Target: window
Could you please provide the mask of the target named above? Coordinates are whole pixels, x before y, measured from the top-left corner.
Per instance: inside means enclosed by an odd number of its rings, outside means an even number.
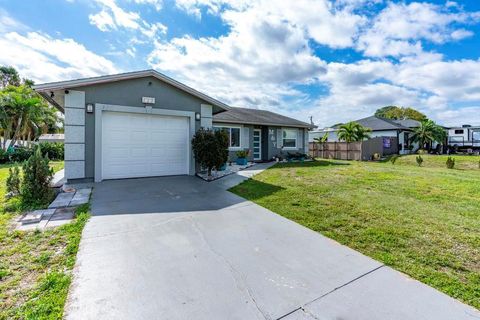
[[[455,134],[464,134],[464,130],[462,129],[456,129],[455,132]]]
[[[473,142],[480,142],[480,131],[473,131],[472,134],[472,138]]]
[[[238,148],[241,146],[240,141],[240,128],[238,127],[214,127],[214,130],[225,130],[227,133],[229,137],[229,147],[232,148]]]
[[[283,129],[283,147],[286,148],[296,148],[297,132],[297,130],[295,129]]]

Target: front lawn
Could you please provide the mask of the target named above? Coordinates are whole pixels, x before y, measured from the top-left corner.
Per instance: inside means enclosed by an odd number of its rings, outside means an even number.
[[[413,156],[399,158],[394,166],[390,162],[381,163],[325,160],[303,163],[278,164],[249,180],[235,187],[231,191],[288,218],[338,241],[438,289],[475,307],[480,309],[480,170],[478,166],[479,157],[455,157],[461,169],[446,169],[444,157],[424,156],[426,167],[417,167]]]
[[[480,169],[480,156],[458,155],[450,155],[455,161],[455,168],[463,170],[476,170]],[[448,155],[422,155],[423,161],[422,166],[429,168],[445,168]],[[405,165],[409,166],[416,165],[416,155],[408,155],[399,157],[395,163],[397,165]]]
[[[57,228],[44,231],[13,231],[10,221],[20,213],[14,212],[6,212],[4,199],[5,189],[5,180],[8,175],[8,165],[1,165],[0,170],[0,314],[0,319],[60,319],[63,313],[63,309],[71,279],[71,271],[74,265],[82,230],[88,218],[88,205],[77,208],[77,218],[71,223]],[[63,169],[63,162],[52,162],[51,164],[55,171]]]

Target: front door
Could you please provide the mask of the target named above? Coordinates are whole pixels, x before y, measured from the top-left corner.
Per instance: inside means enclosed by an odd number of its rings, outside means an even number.
[[[260,160],[262,159],[262,155],[261,148],[262,150],[261,139],[261,129],[254,129],[253,136],[253,156],[254,160]]]

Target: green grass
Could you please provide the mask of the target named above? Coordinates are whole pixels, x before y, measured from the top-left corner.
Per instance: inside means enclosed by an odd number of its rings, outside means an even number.
[[[394,166],[390,163],[323,161],[277,165],[235,187],[231,191],[311,229],[319,232],[411,276],[475,307],[480,309],[480,170],[477,163],[479,157],[455,157],[461,169],[447,169],[444,164],[445,157],[424,156],[424,167],[417,167],[413,156],[399,158]]]
[[[455,168],[462,170],[480,170],[480,156],[453,155],[450,156],[455,159]],[[422,165],[423,167],[432,168],[446,168],[447,155],[421,155],[424,161]],[[409,166],[416,165],[416,155],[408,155],[399,157],[395,163],[395,165],[404,165]]]
[[[4,211],[6,203],[4,202],[5,180],[8,175],[8,165],[2,165],[0,169],[0,199],[2,206],[0,210],[0,319],[62,319],[63,310],[72,276],[71,272],[74,265],[83,228],[89,216],[87,204],[76,209],[77,218],[71,223],[54,229],[42,231],[14,231],[11,225],[12,219],[19,214]],[[50,162],[55,171],[63,169],[63,162]]]

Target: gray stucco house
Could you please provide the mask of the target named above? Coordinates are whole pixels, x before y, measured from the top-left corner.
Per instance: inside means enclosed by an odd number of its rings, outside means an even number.
[[[267,161],[283,152],[297,152],[308,153],[308,130],[312,128],[310,124],[267,111],[231,107],[158,72],[153,70],[146,70],[119,74],[36,85],[35,90],[65,114],[65,173],[67,180],[95,180],[172,175],[194,175],[196,167],[190,143],[195,132],[201,128],[226,128],[230,137],[230,156],[233,160],[237,150],[250,150],[250,161]]]

